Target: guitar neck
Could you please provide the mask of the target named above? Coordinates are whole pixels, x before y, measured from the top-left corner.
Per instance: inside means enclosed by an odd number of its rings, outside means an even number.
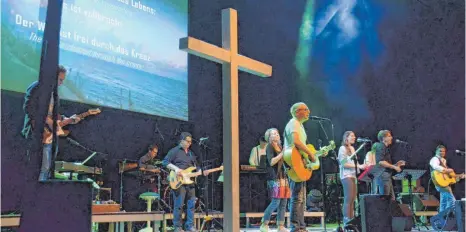
[[[217,167],[219,168],[215,168],[208,170],[207,171],[211,173],[211,172],[215,172],[223,170],[223,167]]]
[[[216,172],[222,170],[222,167],[217,167],[219,168],[215,168],[206,170],[206,172],[209,172],[209,174],[213,172]],[[203,174],[201,171],[199,171],[197,172],[193,173],[189,176],[191,177],[195,177],[199,176]]]
[[[61,121],[59,124],[60,127],[63,127],[73,122],[73,119],[69,118],[68,119]],[[89,112],[86,112],[82,113],[76,116],[82,119],[90,115],[90,113]]]
[[[319,157],[323,155],[323,153],[328,152],[332,149],[330,146],[327,146],[323,147],[315,153],[316,157]]]

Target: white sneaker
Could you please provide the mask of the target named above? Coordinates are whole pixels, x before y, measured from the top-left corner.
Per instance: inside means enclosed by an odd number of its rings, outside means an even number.
[[[290,231],[283,226],[279,226],[278,230],[276,231],[279,232],[288,232]]]
[[[265,224],[261,224],[260,228],[260,232],[268,232],[269,230],[269,226]]]

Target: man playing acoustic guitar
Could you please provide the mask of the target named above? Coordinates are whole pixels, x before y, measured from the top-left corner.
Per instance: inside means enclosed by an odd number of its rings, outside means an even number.
[[[52,117],[53,111],[54,101],[59,102],[59,98],[54,99],[52,92],[48,110],[48,114],[46,118],[46,129],[49,129],[44,131],[43,148],[43,152],[42,163],[39,176],[39,181],[44,181],[50,178],[51,170],[50,170],[52,159],[52,134],[50,133],[53,123]],[[34,121],[36,119],[35,115],[39,104],[38,99],[38,91],[39,83],[40,82],[36,81],[29,86],[26,92],[25,96],[25,100],[23,105],[23,109],[25,113],[25,117],[24,124],[21,134],[27,139],[31,138],[31,133],[33,129]],[[67,71],[64,67],[60,65],[57,70],[58,86],[62,84],[66,77],[66,73]],[[70,117],[72,125],[78,123],[81,119],[80,117],[74,115]],[[58,149],[58,143],[56,148],[54,156],[56,156]],[[61,119],[61,115],[56,118]],[[68,118],[64,118],[66,121]]]
[[[300,102],[295,104],[291,107],[290,112],[293,118],[288,122],[285,128],[284,135],[285,140],[284,145],[285,149],[295,147],[307,155],[304,159],[314,162],[316,161],[315,153],[306,146],[307,135],[303,126],[303,123],[309,119],[310,111],[306,104]],[[306,231],[306,224],[304,220],[304,203],[306,195],[306,181],[300,182],[296,182],[290,179],[290,185],[292,194],[291,199],[291,213],[290,217],[291,223],[291,232]]]
[[[442,174],[447,174],[448,176],[447,178],[451,176],[455,177],[454,170],[447,166],[445,157],[446,155],[446,147],[443,145],[438,145],[435,152],[435,156],[431,158],[430,163],[429,161],[431,172],[435,173],[435,171],[439,172]],[[440,194],[440,205],[439,212],[441,212],[453,206],[454,206],[456,200],[454,195],[453,195],[451,187],[448,185],[444,187],[441,186],[436,182],[441,180],[435,180],[435,175],[432,175],[434,180],[435,186],[437,190]],[[458,178],[464,178],[464,175],[459,175]]]

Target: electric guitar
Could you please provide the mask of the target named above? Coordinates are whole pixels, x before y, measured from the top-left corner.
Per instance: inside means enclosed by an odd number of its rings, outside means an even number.
[[[291,179],[296,182],[301,182],[306,181],[310,179],[313,171],[320,168],[320,164],[319,157],[321,156],[325,157],[329,151],[335,149],[335,145],[334,141],[330,141],[329,145],[321,148],[318,152],[312,144],[308,144],[307,147],[309,149],[313,152],[315,152],[315,162],[311,162],[309,159],[305,158],[308,155],[302,152],[296,147],[290,148],[285,149],[284,154],[284,159],[286,163],[290,166],[290,168],[287,173],[290,178]]]
[[[74,121],[74,119],[70,118],[68,118],[64,120],[57,120],[57,135],[62,137],[66,137],[70,133],[69,130],[64,130],[63,128]],[[45,127],[43,134],[43,143],[51,143],[53,137],[52,135],[52,131],[47,127]],[[95,115],[101,113],[101,110],[98,108],[94,109],[90,109],[87,111],[81,114],[77,115],[78,118],[82,119],[86,117],[91,115]]]
[[[465,178],[465,174],[464,173],[457,175],[459,174],[451,173],[444,173],[434,170],[431,174],[432,179],[435,185],[439,187],[447,187],[451,185],[451,184],[455,184],[459,179],[463,179]]]
[[[194,184],[195,180],[191,178],[194,178],[203,174],[201,171],[194,172],[192,172],[196,170],[196,167],[190,167],[186,169],[181,171],[180,172],[182,176],[178,176],[175,171],[171,171],[168,177],[169,184],[172,189],[177,189],[184,185]],[[214,172],[221,171],[223,170],[223,165],[219,167],[203,171],[207,175]]]

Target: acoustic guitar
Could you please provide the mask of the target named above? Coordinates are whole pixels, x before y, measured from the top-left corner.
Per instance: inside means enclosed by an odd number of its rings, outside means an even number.
[[[61,137],[65,137],[68,136],[69,132],[68,130],[64,130],[63,128],[74,121],[74,119],[70,118],[68,118],[64,120],[57,120],[57,135]],[[95,115],[101,113],[101,110],[98,108],[94,109],[90,109],[87,111],[81,114],[77,115],[78,118],[82,119],[86,117],[91,115]],[[51,143],[53,137],[52,135],[52,131],[47,127],[45,127],[43,134],[43,142],[46,143]]]
[[[196,167],[190,167],[186,169],[181,171],[182,176],[178,176],[175,171],[171,171],[168,177],[169,184],[172,189],[177,189],[184,185],[192,184],[196,181],[192,178],[202,175],[202,171],[192,172],[196,170]],[[203,171],[208,174],[219,171],[223,170],[223,165],[219,167],[207,170]]]
[[[435,170],[431,172],[431,176],[433,181],[436,186],[441,187],[447,187],[451,185],[451,184],[455,184],[459,179],[463,179],[465,178],[465,174],[458,174],[460,175],[453,173],[443,173]]]
[[[290,169],[286,172],[292,181],[297,182],[301,182],[306,181],[310,179],[313,171],[320,168],[320,164],[319,157],[324,156],[325,157],[327,153],[331,150],[335,149],[335,145],[334,141],[330,141],[329,145],[321,148],[318,152],[312,144],[305,145],[312,151],[315,152],[315,157],[317,161],[313,162],[305,158],[306,154],[295,147],[285,149],[284,154],[284,159],[286,163],[290,166]]]

